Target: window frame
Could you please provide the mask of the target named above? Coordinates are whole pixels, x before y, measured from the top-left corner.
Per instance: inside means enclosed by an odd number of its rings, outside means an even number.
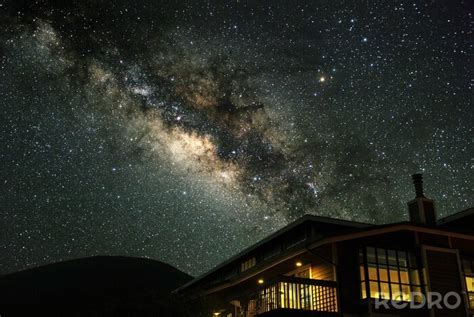
[[[468,277],[474,279],[474,258],[466,257],[462,257],[462,268],[465,286],[467,303],[469,310],[474,310],[474,289],[471,291],[469,291],[468,283],[467,281]],[[466,261],[467,263],[468,261],[469,265],[470,274],[467,274]]]
[[[257,265],[257,260],[255,256],[253,257],[251,257],[246,260],[242,262],[241,263],[240,268],[240,272],[244,272],[252,268]]]
[[[423,293],[424,289],[421,277],[421,271],[414,250],[406,250],[392,249],[370,246],[360,247],[358,256],[359,274],[360,298],[364,300],[383,299],[392,300],[402,302],[408,302],[412,300],[411,296],[413,292],[418,292]],[[382,280],[380,274],[381,270],[386,270],[387,274],[386,279]],[[375,279],[371,278],[369,268],[374,268],[376,275]],[[377,292],[371,291],[371,285],[376,284]],[[384,289],[388,290],[388,297],[383,296]],[[397,278],[392,281],[394,277],[392,272],[396,272]],[[368,254],[374,252],[370,261]],[[395,255],[395,263],[393,263],[392,255]],[[414,298],[415,302],[421,300]],[[406,277],[402,280],[402,274]],[[405,291],[408,287],[409,293]],[[396,286],[399,290],[394,290]],[[405,294],[410,294],[406,297],[405,298]]]

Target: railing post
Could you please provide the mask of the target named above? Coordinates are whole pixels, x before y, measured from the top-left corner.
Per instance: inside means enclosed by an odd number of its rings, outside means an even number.
[[[282,308],[288,309],[307,310],[338,313],[339,309],[339,305],[337,283],[332,281],[316,280],[287,277],[281,277],[274,282],[271,282],[264,287],[258,289],[252,297],[255,298],[254,305],[254,314],[258,314]]]

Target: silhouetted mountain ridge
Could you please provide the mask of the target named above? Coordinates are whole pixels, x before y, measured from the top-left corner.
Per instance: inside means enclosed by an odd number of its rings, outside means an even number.
[[[170,292],[192,279],[192,277],[165,263],[149,259],[117,256],[97,256],[55,263],[6,275],[0,277],[0,316],[20,315],[26,310],[46,313],[50,315],[97,316],[116,315],[135,316],[155,315],[162,316],[176,316],[173,312],[176,306]]]

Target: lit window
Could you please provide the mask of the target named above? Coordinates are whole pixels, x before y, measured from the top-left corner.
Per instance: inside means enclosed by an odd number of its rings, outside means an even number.
[[[470,309],[474,309],[474,260],[470,259],[463,259],[463,268],[465,279],[466,285],[466,289],[468,296]]]
[[[389,299],[400,301],[411,301],[411,297],[414,292],[419,293],[421,290],[419,272],[415,257],[413,253],[404,251],[389,250],[378,248],[368,247],[359,251],[359,261],[361,288],[361,297],[364,299],[368,297],[372,298]],[[418,302],[420,298],[416,297],[414,300]]]
[[[255,266],[256,264],[256,259],[257,258],[253,257],[241,263],[241,272],[245,271]]]

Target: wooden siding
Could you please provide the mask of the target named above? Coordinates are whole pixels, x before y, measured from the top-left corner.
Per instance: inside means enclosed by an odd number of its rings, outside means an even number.
[[[333,267],[331,264],[327,263],[318,263],[320,264],[312,265],[311,272],[311,277],[312,279],[325,280],[334,280],[334,272]]]
[[[472,257],[474,257],[474,244],[473,242],[468,240],[455,238],[451,238],[452,248],[457,249],[458,249],[463,253],[470,255]]]
[[[463,290],[461,278],[458,263],[457,254],[452,252],[446,252],[427,249],[426,252],[426,256],[428,271],[428,275],[430,290],[432,292],[438,292],[444,295],[445,294],[453,291],[461,294]],[[442,310],[435,308],[433,310],[434,314],[433,315],[437,317],[452,316],[466,316],[465,302],[463,301],[458,309],[452,310],[448,310],[446,309]]]
[[[449,248],[449,238],[445,236],[438,235],[426,233],[419,233],[419,243],[421,244],[435,246],[440,247]]]

